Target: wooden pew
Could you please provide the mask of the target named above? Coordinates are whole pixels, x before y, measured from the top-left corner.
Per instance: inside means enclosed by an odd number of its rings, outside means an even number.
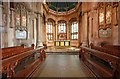
[[[97,50],[101,51],[102,52],[103,52],[116,56],[120,57],[120,46],[109,45],[105,45],[101,47],[97,46],[95,46],[92,44],[91,43],[91,48]]]
[[[9,47],[0,49],[2,50],[2,59],[7,58],[11,56],[16,55],[18,52],[18,50],[23,50],[25,48],[22,46],[16,46],[12,47]]]
[[[4,48],[0,49],[2,50],[2,59],[4,59],[18,54],[22,53],[26,51],[32,50],[34,48],[32,47],[25,48],[22,46],[16,46],[12,47]]]
[[[115,79],[120,79],[120,58],[118,54],[116,54],[116,53],[120,53],[120,51],[118,52],[118,49],[115,50],[116,46],[115,47],[114,49],[113,47],[114,51],[115,52],[111,51],[113,49],[107,49],[107,47],[109,47],[110,46],[106,46],[106,48],[102,47],[92,46],[90,47],[92,48],[84,47],[81,46],[80,49],[81,47],[80,56],[81,59],[85,64],[96,76],[97,77],[101,78],[99,79],[107,78],[105,77]]]
[[[41,62],[43,62],[43,58],[40,57],[43,57],[45,53],[44,51],[44,47],[36,48],[38,49],[33,49],[33,47],[29,48],[24,48],[24,50],[22,51],[23,52],[16,55],[8,57],[9,58],[2,59],[2,72],[3,78],[14,77],[28,77],[30,76],[33,71],[34,73],[34,71],[36,68],[40,63]]]

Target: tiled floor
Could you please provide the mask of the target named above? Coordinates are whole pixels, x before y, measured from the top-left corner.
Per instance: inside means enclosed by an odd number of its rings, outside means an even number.
[[[59,55],[55,54],[55,55],[50,54],[52,55],[47,55],[47,57],[44,63],[42,63],[33,76],[34,77],[92,77],[92,75],[81,62],[79,59],[78,55]]]

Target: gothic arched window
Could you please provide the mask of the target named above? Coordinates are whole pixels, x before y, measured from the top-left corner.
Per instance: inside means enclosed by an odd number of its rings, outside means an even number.
[[[59,21],[58,24],[58,39],[61,40],[66,40],[67,39],[66,30],[66,22],[64,21]]]
[[[53,28],[53,24],[50,20],[47,24],[46,33],[47,31],[47,39],[49,40],[53,40],[53,30],[52,32]]]
[[[78,39],[78,22],[77,21],[73,21],[71,25],[71,39],[76,40],[74,39]]]
[[[27,25],[27,7],[26,9],[25,4],[21,3],[16,3],[14,4],[15,6],[15,25],[18,27],[24,26],[25,28]]]
[[[66,33],[66,23],[64,22],[59,22],[58,25],[58,33]]]

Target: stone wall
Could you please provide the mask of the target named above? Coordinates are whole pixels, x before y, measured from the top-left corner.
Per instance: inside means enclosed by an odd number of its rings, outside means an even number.
[[[88,46],[88,44],[93,43],[96,45],[100,45],[100,43],[104,42],[108,44],[118,45],[119,44],[118,39],[119,41],[118,35],[119,37],[118,24],[114,24],[114,18],[116,17],[115,14],[114,8],[112,8],[112,21],[111,26],[112,32],[112,36],[108,38],[103,38],[99,37],[99,33],[98,32],[99,28],[98,19],[98,9],[99,5],[98,7],[98,2],[90,2],[92,3],[84,2],[86,3],[82,3],[82,25],[81,30],[82,28],[82,33],[80,34],[81,36],[81,43],[82,41],[83,45]]]
[[[0,38],[1,43],[0,47],[5,48],[3,47],[7,47],[14,46],[24,44],[27,46],[30,46],[31,44],[35,44],[36,47],[41,46],[42,43],[47,43],[48,46],[54,46],[54,41],[57,40],[58,40],[57,35],[58,35],[57,33],[58,21],[62,20],[66,21],[67,25],[67,40],[70,40],[71,42],[71,46],[78,46],[81,42],[83,46],[89,46],[90,43],[94,43],[96,45],[100,45],[101,42],[105,42],[109,44],[117,45],[120,44],[120,6],[120,1],[119,4],[117,7],[118,9],[118,23],[115,23],[115,16],[116,18],[115,10],[116,9],[112,8],[112,28],[112,36],[109,38],[100,38],[98,32],[99,25],[98,22],[98,2],[83,2],[81,6],[74,12],[71,14],[62,16],[60,15],[58,16],[47,11],[44,4],[41,2],[38,3],[34,2],[30,2],[32,3],[26,2],[22,3],[27,9],[27,26],[25,27],[27,30],[27,39],[23,40],[17,40],[15,36],[15,32],[16,28],[15,23],[15,10],[10,8],[10,3],[8,2],[3,2],[3,6],[1,3],[0,6],[0,12],[2,12],[0,15],[1,17],[2,15],[2,22],[0,26],[0,32],[1,40]],[[78,40],[72,40],[68,37],[70,37],[70,20],[75,17],[78,22],[79,30],[78,36],[79,35]],[[46,38],[46,24],[48,21],[48,19],[52,19],[54,22],[54,29],[53,27],[54,35],[54,39],[51,41],[47,41]],[[12,21],[11,22],[11,17],[12,17]],[[11,14],[10,12],[12,12],[12,15]],[[12,22],[11,24],[9,23]]]
[[[16,16],[15,10],[16,12],[15,8],[17,7],[12,8],[10,7],[10,3],[8,2],[3,2],[3,6],[1,3],[2,7],[0,7],[2,10],[2,17],[3,15],[2,19],[3,17],[2,22],[2,29],[5,29],[2,32],[1,38],[2,37],[1,43],[1,47],[3,48],[5,47],[18,46],[22,44],[24,44],[26,46],[30,46],[31,44],[35,44],[37,48],[37,45],[38,47],[40,43],[43,42],[42,37],[42,30],[43,24],[42,26],[43,11],[42,13],[43,9],[43,8],[41,4],[43,3],[39,2],[40,3],[33,2],[29,3],[31,2],[22,2],[18,3],[20,2],[17,3],[20,4],[22,6],[26,7],[26,26],[23,28],[26,28],[27,34],[27,39],[21,40],[23,39],[16,39],[16,35],[15,31],[17,26],[15,24],[15,14]],[[18,26],[22,28],[24,26]],[[3,23],[5,22],[5,27]],[[14,6],[16,3],[15,1]],[[11,14],[12,12],[12,16]]]

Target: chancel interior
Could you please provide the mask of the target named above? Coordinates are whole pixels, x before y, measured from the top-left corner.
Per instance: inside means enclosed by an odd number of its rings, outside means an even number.
[[[37,77],[44,78],[73,78],[73,79],[80,78],[97,78],[104,79],[102,78],[120,79],[120,2],[1,2],[0,0],[0,48],[0,56],[1,60],[0,67],[0,72],[3,79],[10,78],[24,77],[25,78]]]

